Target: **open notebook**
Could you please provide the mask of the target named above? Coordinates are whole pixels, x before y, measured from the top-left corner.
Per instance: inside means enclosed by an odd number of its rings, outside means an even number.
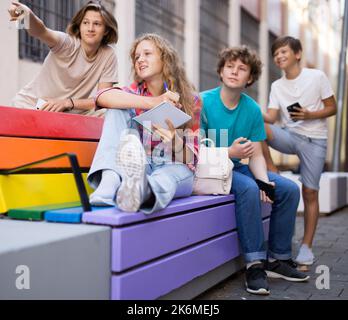
[[[166,124],[165,120],[168,119],[172,122],[175,128],[180,127],[191,120],[191,116],[187,115],[187,114],[176,107],[172,104],[168,102],[162,102],[162,103],[148,111],[145,112],[140,115],[133,118],[134,122],[135,121],[151,132],[152,132],[152,125],[156,124],[160,126],[165,129],[169,129],[167,124]]]

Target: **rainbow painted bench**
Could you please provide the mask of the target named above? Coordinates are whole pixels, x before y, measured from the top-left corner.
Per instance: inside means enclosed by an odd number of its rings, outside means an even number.
[[[77,203],[80,198],[68,160],[59,158],[53,161],[40,163],[21,172],[4,175],[0,173],[0,211],[3,215],[11,210],[28,211],[33,207],[43,206],[37,220],[48,220],[35,222],[11,220],[5,214],[0,221],[0,260],[7,262],[0,265],[0,298],[25,299],[122,299],[191,299],[243,268],[243,261],[241,257],[235,217],[234,196],[195,196],[175,200],[166,209],[151,215],[140,213],[124,213],[115,208],[105,208],[91,211],[85,210]],[[0,161],[0,170],[7,170],[62,153],[75,153],[83,171],[88,171],[101,133],[103,120],[75,115],[46,113],[28,110],[18,110],[0,106],[0,115],[3,120],[0,125],[0,148],[3,152]],[[12,283],[16,274],[14,269],[20,261],[34,271],[32,289],[28,291],[15,290]],[[267,238],[269,226],[270,205],[263,204],[264,231]],[[75,217],[78,213],[79,217],[74,224],[50,223],[46,221],[64,221],[63,217]],[[83,177],[87,193],[91,191],[86,184],[84,172]],[[7,288],[5,293],[1,288]]]
[[[73,203],[80,200],[79,194],[74,182],[74,176],[71,172],[71,164],[67,157],[59,157],[53,161],[41,162],[29,168],[24,167],[28,164],[62,154],[75,154],[81,169],[86,172],[90,166],[102,131],[103,119],[67,114],[59,114],[6,107],[0,107],[1,122],[0,127],[0,148],[1,152],[0,163],[0,205],[0,214],[7,213],[10,209],[66,203]],[[9,175],[3,174],[4,170],[10,170],[15,168],[21,168]],[[86,180],[86,173],[82,177]]]

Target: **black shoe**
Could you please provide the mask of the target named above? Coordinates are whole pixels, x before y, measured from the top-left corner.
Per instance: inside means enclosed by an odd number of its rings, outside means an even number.
[[[264,266],[261,262],[257,264],[253,265],[249,268],[246,271],[246,288],[247,292],[254,294],[262,295],[266,295],[270,294],[269,286],[268,285],[267,276],[265,271]]]
[[[291,259],[287,260],[277,260],[273,262],[268,262],[266,266],[266,272],[268,277],[271,278],[279,278],[294,282],[300,282],[307,281],[310,277],[304,273],[297,270],[297,264]]]

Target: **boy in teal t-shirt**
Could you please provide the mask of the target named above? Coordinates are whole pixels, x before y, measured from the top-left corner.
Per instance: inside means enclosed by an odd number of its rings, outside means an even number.
[[[233,178],[231,191],[235,196],[235,208],[239,239],[247,265],[246,278],[246,288],[248,292],[256,294],[270,294],[267,277],[282,278],[291,281],[306,281],[309,277],[296,270],[296,265],[291,259],[291,244],[300,194],[297,185],[291,181],[274,173],[267,172],[266,163],[263,156],[261,143],[266,137],[262,115],[260,108],[254,100],[243,92],[246,87],[252,85],[260,77],[262,64],[256,53],[244,46],[235,48],[226,49],[221,52],[217,70],[222,83],[220,87],[201,93],[203,104],[201,115],[201,125],[202,135],[215,141],[217,147],[228,147],[230,158],[234,160]],[[268,260],[264,241],[265,241],[260,200],[272,203],[272,209],[268,241]],[[269,199],[264,191],[259,189],[256,179],[274,188],[275,194],[274,202]],[[240,164],[240,159],[249,159],[249,165]]]
[[[230,109],[224,105],[220,97],[222,88],[218,86],[218,88],[201,93],[201,97],[205,101],[201,113],[201,128],[211,136],[218,146],[225,147],[231,146],[236,139],[243,137],[253,142],[264,141],[266,138],[266,133],[264,127],[264,122],[258,105],[252,98],[245,94],[241,93],[238,107]],[[235,161],[239,161],[241,159],[234,159]],[[205,120],[209,118],[209,122]]]

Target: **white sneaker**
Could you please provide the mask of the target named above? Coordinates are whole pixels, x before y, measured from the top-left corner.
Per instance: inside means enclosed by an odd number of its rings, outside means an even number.
[[[314,262],[314,256],[312,251],[306,244],[302,244],[300,248],[299,252],[295,260],[298,264],[303,265],[311,266]]]
[[[120,178],[117,173],[111,170],[103,170],[101,180],[98,187],[90,196],[90,202],[92,206],[116,206],[115,199],[115,195],[120,184]]]
[[[91,205],[94,206],[99,207],[110,206],[114,206],[116,205],[115,201],[109,198],[104,198],[97,194],[91,194],[89,200]]]
[[[117,193],[116,201],[119,209],[126,212],[137,212],[139,209],[142,203],[144,195],[144,188],[146,180],[146,155],[143,147],[139,139],[134,135],[126,135],[121,141],[116,154],[116,162],[117,166],[120,171],[122,179],[121,185]]]

